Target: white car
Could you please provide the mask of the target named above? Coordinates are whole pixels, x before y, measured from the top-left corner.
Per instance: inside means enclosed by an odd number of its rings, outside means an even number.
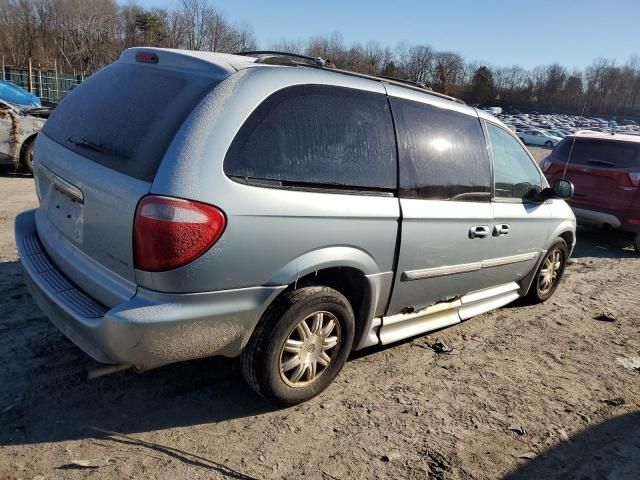
[[[537,130],[529,129],[517,133],[517,134],[521,141],[525,144],[537,145],[549,147],[554,147],[563,139],[553,135],[543,130]]]
[[[547,128],[546,133],[559,138],[563,138],[568,134],[559,130],[549,129],[548,130]]]

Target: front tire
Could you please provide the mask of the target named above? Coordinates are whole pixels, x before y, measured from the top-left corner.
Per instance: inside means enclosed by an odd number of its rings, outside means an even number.
[[[634,239],[634,247],[636,251],[636,252],[640,253],[640,233],[637,233]]]
[[[546,141],[545,144],[545,146],[549,148],[553,148],[554,145],[552,141]]]
[[[568,258],[569,254],[566,242],[562,238],[558,238],[548,249],[543,260],[536,273],[532,284],[526,297],[529,303],[541,303],[547,300],[553,295],[562,279]]]
[[[241,363],[243,375],[248,384],[260,395],[266,399],[282,406],[291,406],[312,398],[326,389],[342,369],[351,350],[354,336],[355,322],[353,311],[347,299],[340,292],[328,287],[313,286],[286,292],[267,309],[251,337],[241,356]]]

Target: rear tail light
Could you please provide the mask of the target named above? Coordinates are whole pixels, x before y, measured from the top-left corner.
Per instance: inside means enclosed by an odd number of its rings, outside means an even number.
[[[551,160],[550,160],[547,158],[545,158],[542,164],[542,169],[545,174],[548,171],[552,164]]]
[[[629,175],[629,177],[633,186],[635,187],[639,187],[640,185],[640,172],[630,172]]]
[[[196,259],[209,249],[222,236],[226,223],[224,213],[212,205],[181,199],[158,196],[146,196],[140,202],[137,208],[134,227],[134,247],[135,267],[142,270],[153,271],[161,271],[180,267]]]

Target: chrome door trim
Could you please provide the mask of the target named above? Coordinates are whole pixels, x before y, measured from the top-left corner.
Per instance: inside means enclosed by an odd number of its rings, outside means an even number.
[[[406,271],[402,273],[402,281],[408,281],[431,278],[448,275],[471,272],[481,270],[483,266],[482,262],[473,262],[475,263],[460,264],[456,265]]]
[[[404,281],[411,281],[461,273],[466,273],[476,271],[483,269],[528,261],[537,258],[540,252],[530,252],[528,253],[490,259],[479,262],[423,269],[407,271],[403,272],[401,279]]]
[[[539,254],[539,252],[529,252],[531,253],[519,254],[510,256],[491,259],[486,260],[482,262],[483,268],[487,268],[515,263],[518,263],[535,259]]]

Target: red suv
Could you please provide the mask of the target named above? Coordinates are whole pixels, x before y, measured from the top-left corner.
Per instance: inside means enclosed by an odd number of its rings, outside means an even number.
[[[635,233],[634,246],[640,253],[640,136],[624,135],[612,135],[592,133],[566,136],[543,162],[542,168],[551,184],[558,179],[563,177],[575,184],[575,192],[570,202],[578,222],[605,228],[612,228]]]

